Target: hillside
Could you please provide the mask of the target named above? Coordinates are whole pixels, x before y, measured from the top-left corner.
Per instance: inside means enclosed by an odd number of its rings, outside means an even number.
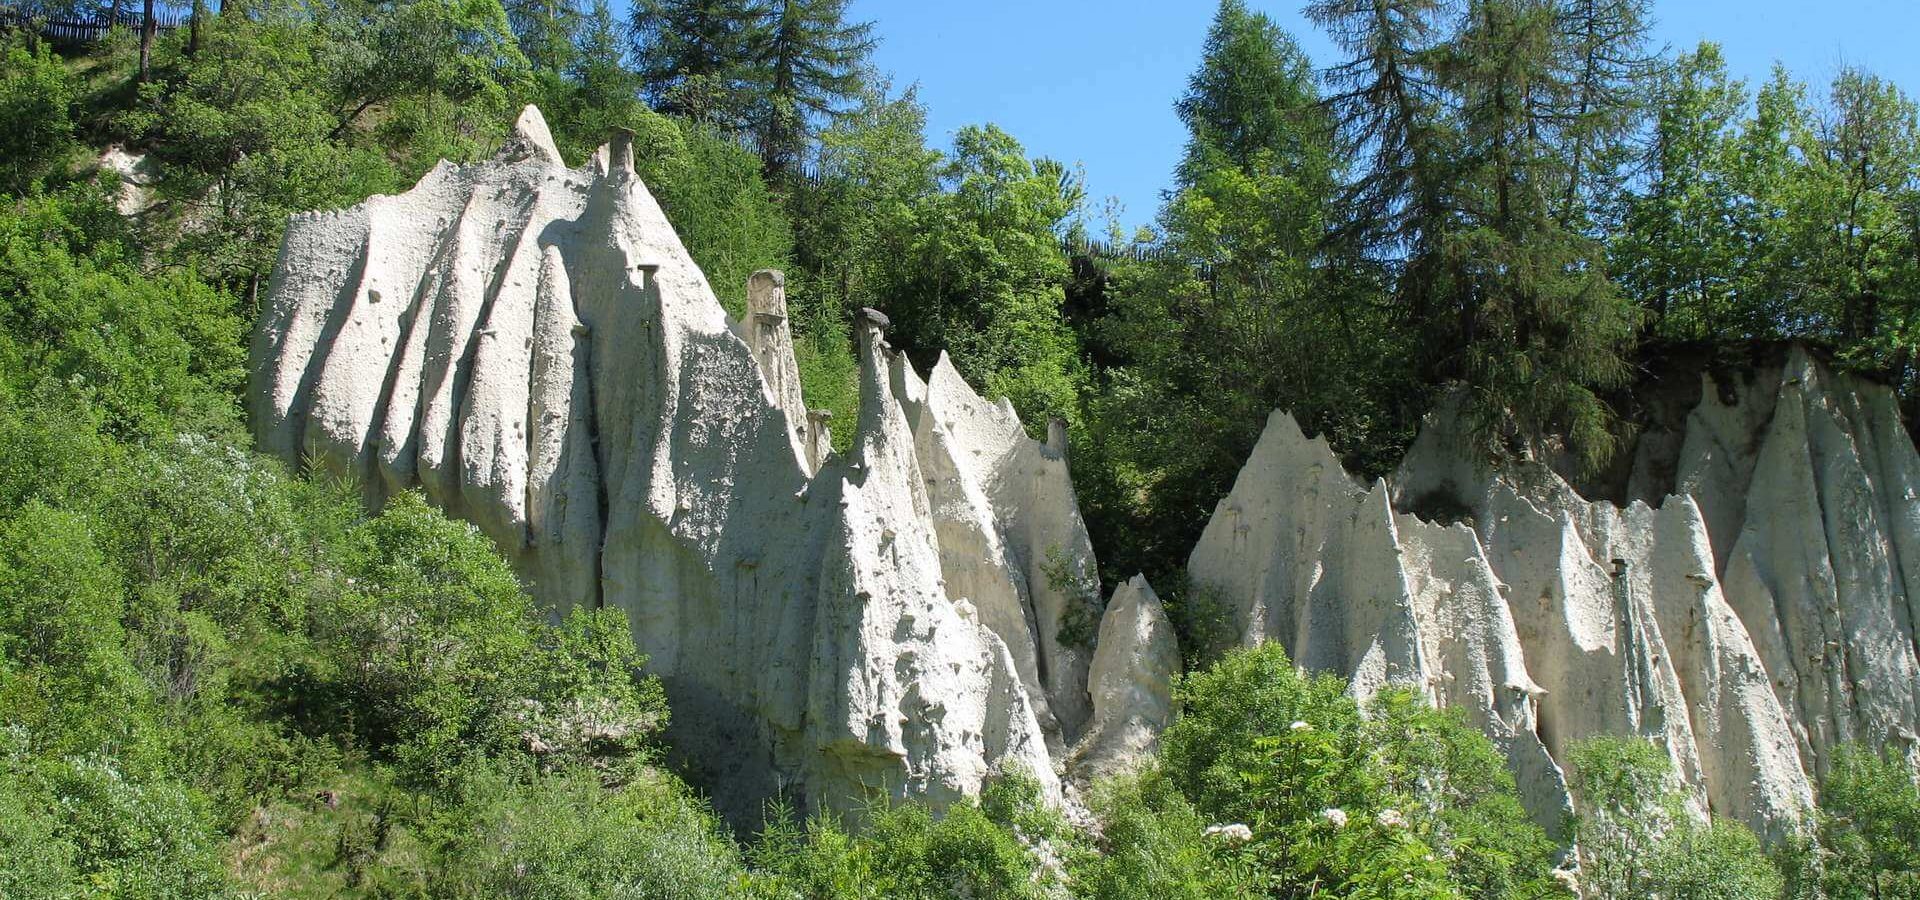
[[[79,27],[61,10],[9,9],[0,88],[0,804],[0,896],[1212,897],[1217,896],[1905,897],[1920,877],[1919,698],[1913,355],[1920,125],[1898,87],[1847,69],[1818,103],[1785,72],[1751,97],[1707,45],[1676,55],[1646,50],[1644,3],[1412,2],[1377,20],[1355,3],[1312,6],[1351,57],[1319,72],[1266,16],[1224,1],[1180,113],[1193,139],[1151,232],[1093,236],[1085,180],[988,124],[927,147],[922,106],[859,65],[878,34],[833,3],[639,3],[629,24],[606,10],[485,3],[193,8],[171,29]]]

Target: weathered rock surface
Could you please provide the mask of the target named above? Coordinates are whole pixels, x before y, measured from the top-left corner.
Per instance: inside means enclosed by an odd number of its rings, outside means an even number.
[[[1362,693],[1392,682],[1414,686],[1442,705],[1460,707],[1505,750],[1530,811],[1551,826],[1570,803],[1560,765],[1571,742],[1603,733],[1643,735],[1664,746],[1699,809],[1733,817],[1774,836],[1793,826],[1834,748],[1855,740],[1915,757],[1920,685],[1914,622],[1920,621],[1920,464],[1889,389],[1832,372],[1798,348],[1782,363],[1724,390],[1710,381],[1681,428],[1641,439],[1624,482],[1635,499],[1623,506],[1585,499],[1548,465],[1523,459],[1484,464],[1449,414],[1435,414],[1393,477],[1367,488],[1348,477],[1323,441],[1307,439],[1289,417],[1276,413],[1229,497],[1222,501],[1190,561],[1190,574],[1231,606],[1244,641],[1279,640],[1300,664],[1345,673]],[[1459,520],[1446,526],[1415,514]]]
[[[529,107],[500,156],[478,165],[439,165],[411,191],[335,212],[296,215],[288,229],[255,342],[250,414],[261,447],[289,460],[362,479],[372,500],[417,487],[434,503],[479,525],[514,561],[535,594],[558,611],[601,606],[623,610],[674,706],[672,743],[730,816],[754,824],[766,799],[785,794],[806,808],[853,809],[875,794],[950,803],[1004,765],[1028,769],[1056,796],[1063,758],[1099,712],[1154,725],[1165,710],[1087,691],[1092,650],[1062,638],[1080,583],[1093,581],[1094,561],[1067,474],[1064,446],[1031,441],[1009,407],[982,401],[943,360],[926,381],[884,343],[882,315],[860,322],[860,409],[849,454],[831,455],[823,417],[803,407],[779,274],[755,275],[745,320],[731,321],[632,167],[630,142],[617,139],[582,169],[565,169],[537,111]],[[1108,656],[1108,679],[1165,680],[1164,627],[1145,623],[1158,608],[1135,602],[1123,631],[1159,642],[1138,663],[1156,671],[1128,676],[1134,655]]]
[[[1152,755],[1160,734],[1173,720],[1172,680],[1182,671],[1182,658],[1175,633],[1160,601],[1144,577],[1138,575],[1116,588],[1103,616],[1089,675],[1094,725],[1074,750],[1072,774],[1082,784],[1121,772]]]
[[[255,340],[249,413],[261,447],[293,462],[360,479],[371,502],[411,488],[487,532],[556,614],[580,607],[620,609],[670,692],[674,746],[729,816],[754,824],[766,799],[785,795],[809,809],[855,809],[874,794],[944,803],[974,793],[998,767],[1026,768],[1050,794],[1139,760],[1174,714],[1169,687],[1181,656],[1161,603],[1139,577],[1120,586],[1099,619],[1095,559],[1072,492],[1063,427],[1032,441],[1009,405],[982,400],[944,358],[924,376],[885,344],[883,314],[859,321],[860,407],[847,454],[832,453],[825,414],[805,409],[779,273],[756,274],[743,320],[729,318],[632,167],[630,140],[617,139],[580,170],[565,168],[536,109],[493,161],[435,168],[409,192],[291,221]],[[1601,733],[1646,735],[1665,747],[1696,804],[1775,835],[1792,826],[1835,747],[1855,740],[1920,756],[1920,464],[1889,389],[1834,374],[1799,350],[1737,383],[1705,382],[1685,414],[1639,437],[1606,500],[1589,501],[1544,462],[1485,462],[1446,414],[1435,416],[1394,477],[1365,485],[1346,475],[1326,445],[1277,412],[1189,561],[1197,585],[1229,606],[1244,642],[1281,641],[1299,664],[1347,674],[1361,693],[1401,683],[1462,711],[1505,751],[1532,814],[1554,828],[1571,805],[1561,764],[1571,743]]]
[[[155,162],[145,154],[130,152],[116,143],[106,148],[95,163],[100,171],[111,172],[119,179],[115,197],[115,206],[120,215],[131,217],[145,213],[153,204],[153,188],[157,179]]]

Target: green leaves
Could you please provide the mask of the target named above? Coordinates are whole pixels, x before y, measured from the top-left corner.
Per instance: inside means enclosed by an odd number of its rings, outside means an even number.
[[[10,391],[27,391],[50,383],[98,411],[110,432],[123,437],[165,434],[177,420],[215,428],[231,423],[234,407],[227,393],[241,381],[243,350],[230,299],[195,279],[189,271],[169,270],[150,277],[134,268],[127,247],[88,225],[103,199],[80,187],[66,194],[24,201],[0,212],[0,363],[0,379]]]
[[[0,43],[0,122],[7,126],[0,130],[0,194],[24,194],[63,174],[80,147],[74,138],[72,111],[77,92],[74,78],[44,42],[33,48],[22,31],[14,29]]]
[[[769,177],[779,180],[807,158],[809,141],[818,126],[838,115],[846,104],[860,99],[867,86],[866,60],[877,43],[871,23],[847,22],[847,0],[638,0],[630,14],[638,72],[645,91],[657,109],[704,124],[752,136]]]
[[[1782,879],[1751,832],[1737,823],[1717,818],[1698,820],[1686,807],[1686,798],[1672,783],[1672,763],[1664,748],[1641,738],[1597,737],[1575,744],[1570,751],[1570,784],[1579,806],[1575,837],[1580,853],[1582,890],[1598,897],[1724,898],[1728,900],[1760,900],[1781,896]]]
[[[1188,184],[1206,171],[1224,165],[1249,170],[1268,168],[1256,165],[1255,156],[1266,152],[1294,165],[1317,153],[1323,158],[1313,161],[1324,168],[1326,144],[1333,137],[1329,123],[1310,113],[1318,98],[1311,64],[1292,39],[1263,14],[1251,13],[1242,0],[1223,0],[1207,35],[1202,66],[1194,72],[1176,109],[1191,136],[1179,178]]]
[[[1080,862],[1057,811],[1044,805],[1031,778],[1007,772],[996,785],[987,788],[979,802],[960,800],[938,817],[919,803],[891,806],[877,798],[859,833],[849,833],[834,819],[822,816],[797,824],[776,808],[752,855],[757,867],[769,876],[766,886],[772,895],[813,900],[930,900],[958,896],[998,900],[1032,900],[1058,896],[1070,883],[1063,862]]]
[[[1321,103],[1313,68],[1298,46],[1266,16],[1229,1],[1219,7],[1199,66],[1177,108],[1189,130],[1189,143],[1160,216],[1155,259],[1116,264],[1103,288],[1104,314],[1087,329],[1086,344],[1105,365],[1088,394],[1090,439],[1076,440],[1076,477],[1097,543],[1126,570],[1143,569],[1158,583],[1173,584],[1216,499],[1226,492],[1273,409],[1285,409],[1370,471],[1390,466],[1412,431],[1395,406],[1412,405],[1407,337],[1382,302],[1380,270],[1333,241],[1340,214],[1334,119]]]
[[[1549,872],[1556,846],[1522,811],[1503,760],[1487,740],[1455,714],[1434,710],[1415,694],[1389,689],[1371,701],[1365,717],[1339,678],[1301,674],[1277,644],[1233,652],[1180,684],[1183,717],[1163,735],[1161,757],[1165,777],[1210,821],[1245,823],[1253,838],[1232,853],[1278,896],[1447,897],[1537,897],[1557,894]]]
[[[876,93],[852,119],[824,135],[824,165],[829,177],[794,194],[801,240],[799,263],[813,275],[804,287],[825,296],[802,300],[810,332],[837,332],[850,309],[869,305],[885,311],[894,322],[888,338],[925,369],[946,351],[961,374],[990,396],[1006,396],[1034,434],[1043,433],[1048,417],[1075,418],[1085,376],[1075,336],[1063,320],[1064,286],[1069,274],[1059,238],[1084,199],[1079,174],[1054,161],[1028,158],[1018,141],[994,125],[960,128],[949,156],[926,148],[921,132],[925,114],[911,95],[890,99]]]
[[[1844,747],[1836,754],[1820,787],[1820,805],[1808,834],[1791,836],[1778,855],[1788,880],[1788,897],[1799,898],[1920,898],[1920,790],[1909,764],[1890,750],[1880,755],[1862,747]]]

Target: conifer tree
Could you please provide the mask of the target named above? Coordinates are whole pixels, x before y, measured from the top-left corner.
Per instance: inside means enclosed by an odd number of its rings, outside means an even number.
[[[814,126],[862,96],[867,59],[876,43],[871,23],[846,21],[846,0],[637,0],[632,11],[632,31],[638,68],[649,98],[660,111],[702,120],[750,135],[756,140],[768,175],[787,172],[804,153]]]
[[[555,74],[562,73],[572,63],[576,43],[582,38],[582,30],[587,24],[588,11],[581,9],[576,0],[508,0],[503,4],[518,45],[536,72]]]
[[[660,112],[734,126],[744,121],[753,102],[754,52],[763,12],[754,0],[635,0],[631,7],[630,22],[635,64],[649,101]]]
[[[755,116],[755,132],[769,177],[787,172],[803,154],[814,124],[861,96],[865,81],[864,67],[876,43],[871,22],[849,23],[846,19],[847,0],[770,0],[758,30],[755,55],[762,95]]]
[[[1263,165],[1318,167],[1317,178],[1328,178],[1324,127],[1312,120],[1320,118],[1311,64],[1294,42],[1265,16],[1250,12],[1243,0],[1223,0],[1206,40],[1203,65],[1190,77],[1187,91],[1175,108],[1190,135],[1177,179],[1187,186],[1217,166],[1231,165],[1247,171]],[[1270,158],[1265,164],[1257,159],[1263,152]]]
[[[1346,184],[1336,235],[1357,251],[1371,256],[1397,271],[1396,301],[1414,332],[1430,331],[1441,312],[1438,300],[1440,241],[1452,226],[1447,194],[1455,139],[1453,124],[1443,116],[1446,99],[1435,68],[1442,39],[1444,0],[1318,0],[1306,9],[1309,17],[1330,33],[1347,58],[1328,70],[1327,80],[1335,92],[1326,100],[1335,117],[1344,156],[1361,161]]]
[[[1916,279],[1911,217],[1913,196],[1920,184],[1920,124],[1916,124],[1916,105],[1897,87],[1870,73],[1851,68],[1842,70],[1832,83],[1827,114],[1819,126],[1821,152],[1813,164],[1821,185],[1822,231],[1830,235],[1816,275],[1824,284],[1831,332],[1841,341],[1872,355],[1872,345],[1891,321],[1902,318],[1895,307],[1911,307]]]
[[[1402,332],[1385,319],[1375,267],[1329,239],[1338,188],[1334,122],[1318,95],[1314,70],[1291,36],[1240,0],[1222,0],[1207,37],[1203,57],[1176,109],[1189,130],[1187,147],[1159,220],[1163,259],[1122,270],[1100,338],[1124,358],[1110,392],[1096,402],[1102,455],[1131,485],[1099,483],[1088,475],[1090,520],[1101,538],[1121,544],[1155,574],[1177,568],[1210,511],[1201,499],[1223,495],[1273,410],[1283,408],[1371,471],[1401,446],[1389,384],[1401,384]],[[1108,491],[1141,498],[1122,522]]]
[[[1731,171],[1736,162],[1736,127],[1747,101],[1745,83],[1731,78],[1717,44],[1704,43],[1667,65],[1653,91],[1653,126],[1640,166],[1646,186],[1624,201],[1620,226],[1613,236],[1611,256],[1623,285],[1645,308],[1648,332],[1663,338],[1687,340],[1739,335],[1744,327],[1736,310],[1741,254],[1738,238],[1727,225],[1741,218],[1741,203]]]
[[[1658,67],[1647,51],[1651,0],[1563,0],[1558,13],[1562,61],[1568,83],[1561,119],[1568,170],[1556,216],[1570,227],[1592,230],[1595,208],[1620,191],[1619,178],[1628,142],[1645,115],[1647,88]]]
[[[1436,373],[1460,379],[1468,386],[1472,420],[1482,437],[1530,442],[1558,435],[1589,465],[1604,462],[1612,449],[1611,413],[1597,392],[1624,384],[1635,323],[1632,308],[1608,278],[1599,243],[1556,220],[1551,207],[1555,189],[1573,177],[1559,107],[1574,82],[1562,66],[1556,9],[1544,0],[1474,0],[1444,65],[1445,82],[1457,97],[1463,166],[1457,171],[1453,202],[1463,214],[1460,230],[1448,236],[1444,249],[1449,307],[1457,316],[1453,354],[1442,359]]]

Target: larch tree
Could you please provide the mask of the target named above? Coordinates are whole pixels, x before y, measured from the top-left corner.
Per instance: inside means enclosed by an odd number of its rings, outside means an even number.
[[[1645,112],[1647,89],[1660,68],[1648,49],[1651,0],[1562,0],[1557,12],[1561,61],[1567,83],[1560,117],[1567,170],[1556,216],[1570,228],[1593,230],[1596,211],[1621,191],[1621,175],[1631,139],[1637,133]]]
[[[815,125],[861,97],[868,58],[877,43],[871,22],[847,22],[847,0],[771,0],[757,31],[755,51],[761,94],[753,125],[768,175],[775,178],[788,172],[804,154]]]
[[[636,68],[649,101],[661,112],[731,126],[745,123],[754,99],[755,46],[764,12],[754,0],[635,0],[630,9],[630,31]]]
[[[518,45],[537,73],[560,74],[572,63],[576,45],[587,22],[588,11],[581,8],[577,0],[506,0],[503,4]]]
[[[1598,393],[1625,383],[1636,322],[1633,309],[1608,277],[1600,243],[1563,224],[1552,214],[1556,189],[1570,178],[1566,122],[1559,114],[1574,82],[1564,67],[1557,8],[1543,0],[1474,0],[1443,64],[1446,83],[1457,98],[1463,164],[1455,179],[1454,202],[1463,214],[1460,230],[1448,236],[1445,248],[1449,308],[1457,317],[1452,343],[1459,350],[1436,372],[1465,382],[1471,422],[1484,439],[1533,443],[1558,435],[1589,466],[1603,463],[1612,451],[1612,413]]]
[[[1416,332],[1430,331],[1443,312],[1439,298],[1441,241],[1454,225],[1448,187],[1455,158],[1456,128],[1446,115],[1449,101],[1436,70],[1444,37],[1445,0],[1319,0],[1307,7],[1307,16],[1327,31],[1347,57],[1327,70],[1326,79],[1332,91],[1325,101],[1335,117],[1343,156],[1356,162],[1343,190],[1336,238],[1395,271],[1395,299],[1409,327]],[[1432,369],[1436,348],[1421,351],[1420,370]]]

